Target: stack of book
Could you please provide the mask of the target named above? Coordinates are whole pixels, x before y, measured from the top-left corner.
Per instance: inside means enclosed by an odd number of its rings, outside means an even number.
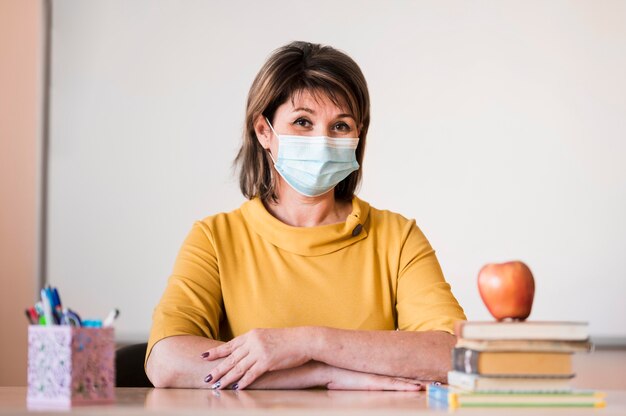
[[[524,321],[480,322],[465,321],[456,323],[457,343],[452,354],[452,370],[448,374],[449,386],[431,385],[428,389],[429,400],[443,401],[450,407],[523,406],[545,406],[604,407],[604,394],[592,391],[577,391],[572,389],[571,382],[575,375],[572,365],[572,353],[591,351],[592,345],[588,336],[588,324],[580,322],[542,322]]]

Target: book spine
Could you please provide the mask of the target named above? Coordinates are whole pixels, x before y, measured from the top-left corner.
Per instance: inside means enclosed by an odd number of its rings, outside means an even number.
[[[465,348],[459,347],[455,347],[452,352],[452,361],[455,372],[456,371],[473,374],[479,374],[478,361],[480,352]]]
[[[483,352],[559,352],[563,353],[590,352],[593,350],[593,345],[589,340],[583,341],[563,341],[541,340],[494,340],[490,341],[482,340],[470,340],[462,338],[458,338],[456,346],[459,348],[465,348]]]
[[[448,375],[448,382],[450,386],[454,386],[466,390],[473,391],[477,389],[476,383],[476,379],[474,375],[469,375],[463,372],[454,371],[450,371],[446,374]]]

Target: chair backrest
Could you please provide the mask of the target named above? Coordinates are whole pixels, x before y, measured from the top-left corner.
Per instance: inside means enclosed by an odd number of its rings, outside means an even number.
[[[116,387],[153,387],[144,370],[144,361],[147,347],[147,343],[143,343],[126,346],[121,348],[116,351],[115,363],[116,369]]]

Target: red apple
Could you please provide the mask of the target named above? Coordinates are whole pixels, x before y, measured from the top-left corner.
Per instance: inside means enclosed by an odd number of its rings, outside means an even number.
[[[480,271],[478,277],[478,286],[481,297],[491,314],[499,321],[508,318],[521,321],[526,319],[530,314],[532,306],[535,288],[533,275],[528,266],[520,261],[511,261],[505,263],[485,265]]]

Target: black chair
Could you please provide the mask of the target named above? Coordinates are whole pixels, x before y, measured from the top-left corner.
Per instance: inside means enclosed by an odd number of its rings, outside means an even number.
[[[121,348],[116,351],[115,361],[116,375],[116,387],[153,387],[144,370],[144,361],[147,348],[147,343],[143,343],[126,346]]]

